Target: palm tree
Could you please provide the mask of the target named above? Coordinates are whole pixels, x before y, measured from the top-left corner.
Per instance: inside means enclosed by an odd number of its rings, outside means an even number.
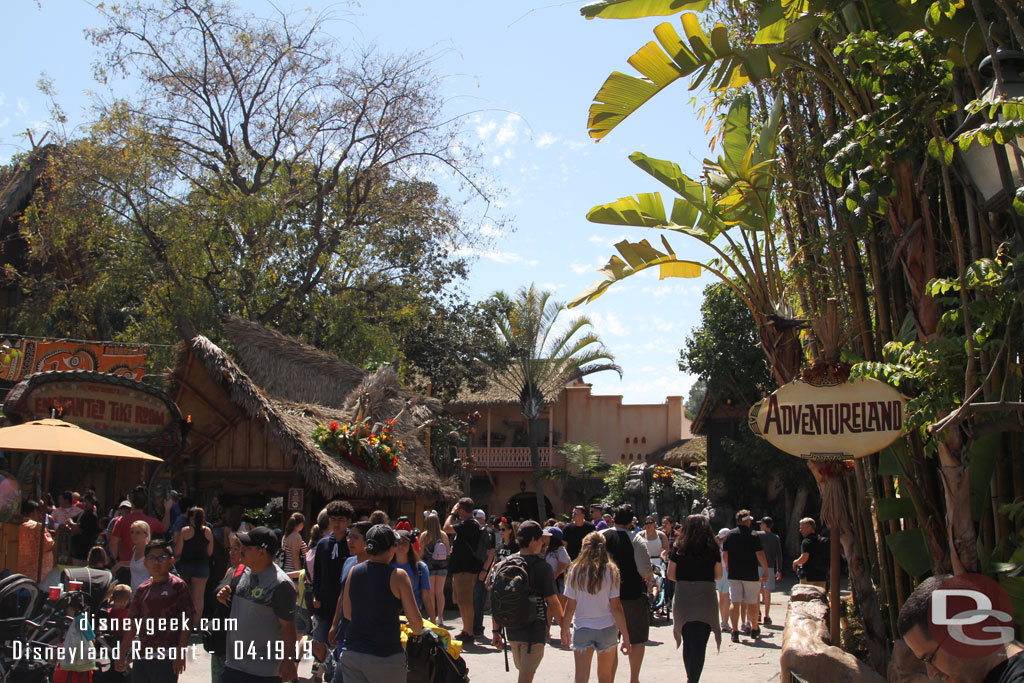
[[[567,382],[604,370],[614,370],[621,376],[621,370],[596,334],[590,331],[593,323],[584,315],[571,320],[564,328],[555,329],[559,316],[566,308],[564,304],[550,301],[551,293],[540,291],[533,284],[518,290],[513,298],[501,290],[492,295],[502,311],[496,326],[501,364],[491,366],[493,380],[519,399],[522,414],[527,421],[528,436],[537,502],[538,517],[542,516],[545,509],[538,445],[538,418],[545,404],[554,400]]]

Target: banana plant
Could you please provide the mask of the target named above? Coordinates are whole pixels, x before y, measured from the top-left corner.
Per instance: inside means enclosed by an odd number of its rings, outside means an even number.
[[[753,135],[750,120],[750,97],[745,95],[736,98],[730,108],[723,125],[723,154],[715,161],[705,160],[704,182],[688,177],[676,163],[653,158],[639,152],[630,155],[630,160],[675,193],[671,212],[667,212],[660,193],[646,193],[594,207],[587,214],[588,220],[598,223],[663,229],[693,237],[713,249],[717,258],[705,262],[679,257],[662,235],[663,250],[652,247],[647,240],[638,242],[622,241],[616,245],[619,255],[613,256],[600,272],[603,277],[574,299],[570,307],[595,300],[612,285],[642,270],[658,266],[661,277],[698,277],[706,270],[718,276],[736,291],[756,317],[760,320],[782,293],[782,281],[774,232],[775,206],[773,195],[774,152],[781,111],[781,101],[777,101],[759,135]]]
[[[936,12],[937,2],[925,9],[905,0],[768,0],[760,4],[757,33],[749,44],[740,44],[731,37],[728,27],[718,22],[708,34],[695,13],[705,10],[710,0],[602,0],[582,6],[580,14],[589,19],[628,19],[679,14],[684,39],[670,22],[661,23],[653,30],[657,42],[649,41],[626,61],[640,73],[639,77],[614,71],[600,88],[589,109],[588,132],[598,141],[648,101],[678,80],[690,77],[689,90],[695,90],[706,84],[711,91],[723,91],[774,78],[786,67],[795,67],[813,74],[818,82],[830,91],[844,110],[855,119],[867,113],[870,98],[851,84],[829,45],[856,31],[873,30],[876,25],[891,26],[893,34],[926,28],[942,36],[961,38],[971,33],[969,17],[956,11]],[[982,48],[979,37],[971,34],[965,49],[972,55]]]

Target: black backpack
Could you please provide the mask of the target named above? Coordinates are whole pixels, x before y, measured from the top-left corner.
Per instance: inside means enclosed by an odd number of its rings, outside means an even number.
[[[468,668],[463,658],[454,659],[448,653],[436,634],[432,632],[411,635],[407,641],[406,649],[408,670],[407,675],[407,683],[469,683]]]
[[[489,552],[491,548],[490,537],[488,530],[477,522],[478,526],[480,526],[480,533],[475,547],[472,555],[482,564],[486,563]]]
[[[528,627],[537,619],[538,613],[531,580],[531,562],[517,552],[501,561],[494,570],[491,598],[492,617],[498,627],[506,629],[520,629]],[[540,557],[536,560],[543,561]]]

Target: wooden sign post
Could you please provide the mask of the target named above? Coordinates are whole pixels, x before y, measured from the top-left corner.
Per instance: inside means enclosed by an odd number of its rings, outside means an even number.
[[[752,406],[748,415],[748,423],[752,432],[768,441],[781,450],[805,459],[821,462],[851,460],[875,453],[885,448],[901,436],[906,399],[894,388],[875,379],[863,378],[847,381],[844,373],[826,374],[822,381],[794,380]],[[840,543],[837,519],[829,519],[830,533],[830,629],[834,643],[838,645],[839,623],[839,571]],[[845,514],[840,486],[826,487],[836,499],[826,499],[826,488],[822,485],[824,519],[828,509],[831,515]]]

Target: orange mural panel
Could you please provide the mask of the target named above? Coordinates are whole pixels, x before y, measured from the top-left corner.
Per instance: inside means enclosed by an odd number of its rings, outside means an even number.
[[[12,347],[21,352],[0,374],[3,380],[16,382],[36,372],[82,370],[86,371],[112,374],[139,382],[144,377],[148,346],[132,346],[116,344],[98,344],[20,339]]]

